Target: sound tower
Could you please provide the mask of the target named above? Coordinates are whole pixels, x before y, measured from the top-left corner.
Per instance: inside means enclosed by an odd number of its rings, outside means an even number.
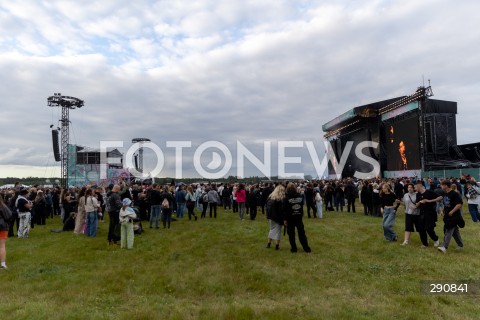
[[[138,154],[136,154],[135,156],[134,154],[135,168],[138,172],[139,171],[138,158]]]
[[[58,130],[52,130],[52,137],[53,149],[55,161],[61,161],[61,157],[59,149],[59,134]]]

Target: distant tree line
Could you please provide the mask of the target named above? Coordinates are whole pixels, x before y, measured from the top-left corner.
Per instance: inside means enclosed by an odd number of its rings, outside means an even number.
[[[0,178],[0,185],[11,184],[15,184],[13,183],[19,182],[24,185],[38,185],[55,184],[55,181],[58,180],[60,181],[60,178],[47,178],[31,177],[21,178],[11,177],[8,177],[4,178]],[[49,182],[46,181],[48,180]]]

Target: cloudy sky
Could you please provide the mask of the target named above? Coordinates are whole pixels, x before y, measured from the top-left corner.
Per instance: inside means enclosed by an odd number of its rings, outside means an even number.
[[[0,176],[60,176],[60,170],[53,158],[50,125],[59,126],[60,109],[47,107],[47,98],[57,92],[85,100],[84,108],[71,111],[70,143],[98,148],[101,140],[124,141],[125,153],[133,138],[148,137],[164,151],[166,162],[162,176],[174,173],[174,148],[166,148],[166,141],[192,141],[192,147],[184,150],[183,172],[186,177],[193,174],[192,156],[195,148],[206,141],[217,140],[234,149],[237,139],[262,160],[264,140],[272,143],[272,158],[276,157],[276,142],[284,140],[313,140],[321,158],[323,147],[321,124],[356,106],[412,93],[429,78],[436,98],[458,102],[457,128],[459,144],[479,141],[477,112],[480,100],[480,20],[475,14],[480,11],[479,1],[415,0],[392,1],[382,0],[347,1],[269,0],[216,1],[210,0],[188,1],[73,1],[1,0],[0,5],[0,79],[1,105],[0,130],[3,140],[0,146]],[[306,148],[299,148],[291,155],[302,155],[302,163],[296,166],[307,174],[315,174]],[[147,166],[154,162],[150,150],[146,154]],[[235,150],[232,169],[236,169]],[[261,175],[254,170],[246,174]]]

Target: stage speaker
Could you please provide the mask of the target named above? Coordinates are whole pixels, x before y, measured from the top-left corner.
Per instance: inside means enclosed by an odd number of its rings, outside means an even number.
[[[136,154],[137,155],[134,155],[135,168],[138,172],[139,171],[138,156],[138,154]]]
[[[55,161],[61,161],[61,158],[59,148],[59,134],[58,130],[52,130],[52,139],[53,149]]]

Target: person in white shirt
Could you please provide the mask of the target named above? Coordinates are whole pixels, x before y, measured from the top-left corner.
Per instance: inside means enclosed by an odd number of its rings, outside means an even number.
[[[428,247],[428,242],[427,235],[424,224],[423,218],[420,214],[420,210],[416,206],[417,195],[414,189],[414,184],[408,184],[408,192],[404,194],[401,202],[405,207],[405,231],[404,242],[400,245],[405,246],[409,244],[410,234],[416,230],[420,234],[420,238],[422,243],[422,247]]]

